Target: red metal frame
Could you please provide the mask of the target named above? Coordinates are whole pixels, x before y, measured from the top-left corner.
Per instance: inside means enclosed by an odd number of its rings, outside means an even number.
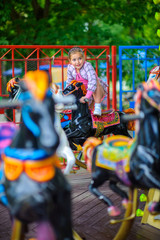
[[[0,96],[1,96],[5,97],[9,95],[3,94],[2,93],[2,62],[5,61],[11,61],[12,63],[12,77],[14,77],[14,72],[15,62],[18,61],[22,61],[24,62],[24,66],[25,74],[27,71],[27,62],[30,61],[37,61],[37,69],[39,69],[42,58],[40,58],[40,53],[44,55],[44,59],[49,61],[49,73],[51,77],[51,71],[52,63],[53,59],[56,59],[57,55],[60,54],[60,58],[58,55],[58,59],[62,61],[62,66],[61,64],[62,72],[62,90],[64,87],[64,64],[63,64],[67,59],[68,50],[75,46],[69,45],[15,45],[0,45],[0,49],[6,49],[6,52],[1,56],[0,57]],[[81,47],[84,51],[85,55],[87,58],[87,60],[91,60],[95,61],[96,69],[95,69],[98,76],[98,62],[101,60],[106,61],[106,74],[108,86],[107,108],[109,109],[110,107],[110,68],[112,71],[112,104],[112,108],[117,109],[116,92],[116,46],[112,46],[110,55],[110,47],[108,46],[90,46],[85,45],[81,46],[78,47]],[[22,49],[31,49],[31,53],[27,56],[25,56],[19,51]],[[45,49],[53,49],[58,50],[51,56],[45,53]],[[95,49],[97,49],[101,50],[101,51],[98,56],[95,56],[91,51]],[[15,51],[20,57],[19,59],[15,58]],[[11,51],[11,57],[7,59],[7,53],[8,55]],[[35,53],[37,58],[33,58],[33,57],[34,52]],[[87,57],[87,53],[92,57]],[[112,63],[110,64],[111,59],[112,59]],[[105,57],[104,56],[104,52],[105,54],[106,52]]]

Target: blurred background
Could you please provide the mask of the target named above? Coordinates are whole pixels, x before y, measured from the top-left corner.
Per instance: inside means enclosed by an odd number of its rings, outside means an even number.
[[[87,0],[23,0],[11,1],[0,0],[0,45],[68,45],[107,46],[111,47],[113,45],[117,47],[116,59],[117,67],[117,100],[119,108],[119,94],[120,96],[120,104],[125,103],[127,108],[130,102],[126,98],[133,100],[133,96],[139,83],[147,79],[150,70],[159,63],[159,51],[158,47],[160,40],[157,34],[157,29],[160,28],[160,21],[155,21],[155,14],[160,12],[160,5],[158,0]],[[65,85],[67,66],[67,50],[64,54],[64,58],[62,63],[61,53],[54,49],[41,50],[39,69],[48,71],[50,69],[54,82],[61,86],[62,71]],[[14,76],[23,77],[25,70],[24,62],[14,60],[14,75],[13,72],[13,61],[8,61],[13,57],[4,46],[0,51],[2,78],[2,93],[5,93],[6,83]],[[106,72],[108,67],[102,53],[98,66],[98,76],[107,82]],[[32,60],[27,63],[27,70],[33,70],[37,68],[37,57],[37,53],[32,52]],[[14,52],[14,59],[22,57],[28,59],[30,54],[29,49],[21,49],[20,54]],[[119,46],[158,46],[154,48],[123,49],[120,56],[119,51]],[[88,60],[94,53],[95,58],[101,54],[96,48],[87,52]],[[52,62],[47,57],[55,56]],[[93,66],[96,68],[96,62],[92,61]],[[112,92],[112,83],[109,90]],[[108,70],[111,74],[112,67]],[[112,55],[108,55],[111,61]],[[111,76],[109,81],[112,81]]]

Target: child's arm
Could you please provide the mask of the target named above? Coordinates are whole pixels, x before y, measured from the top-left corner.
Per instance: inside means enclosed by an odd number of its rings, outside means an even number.
[[[88,86],[87,91],[86,98],[90,98],[95,91],[97,87],[97,76],[95,71],[92,65],[90,64],[92,63],[86,62],[85,65],[85,69],[87,74],[88,80],[87,78],[88,82]]]
[[[66,86],[68,86],[73,79],[74,81],[74,78],[72,74],[73,70],[69,64],[67,70],[67,75]]]

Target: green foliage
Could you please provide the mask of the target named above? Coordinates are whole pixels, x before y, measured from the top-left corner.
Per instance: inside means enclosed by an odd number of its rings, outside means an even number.
[[[77,1],[73,0],[28,0],[6,1],[2,0],[0,3],[0,44],[25,44],[58,45],[118,45],[155,45],[159,44],[159,40],[156,32],[158,28],[158,22],[155,21],[155,12],[158,11],[158,5],[155,5],[152,0],[143,1],[133,0],[99,0],[101,1],[93,0],[87,1],[81,0]]]

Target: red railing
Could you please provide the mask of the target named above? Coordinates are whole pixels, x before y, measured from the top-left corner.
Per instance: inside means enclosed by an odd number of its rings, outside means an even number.
[[[64,80],[65,82],[64,74],[65,66],[67,59],[68,51],[74,46],[68,45],[70,46],[60,45],[0,45],[0,97],[7,97],[8,95],[5,89],[6,83],[11,79],[9,78],[15,77],[16,73],[15,70],[17,65],[21,65],[24,75],[28,70],[32,70],[39,69],[46,62],[48,66],[48,71],[50,76],[52,77],[52,71],[53,67],[57,60],[60,64],[61,70],[61,79],[62,89],[64,89]],[[84,51],[86,59],[94,65],[97,75],[99,75],[100,70],[100,64],[103,63],[104,67],[105,76],[104,77],[108,84],[107,108],[110,109],[110,103],[112,103],[112,109],[117,109],[116,92],[116,46],[111,46],[111,54],[109,46],[80,46]],[[8,69],[10,65],[11,75],[3,76],[4,70]],[[112,86],[112,102],[110,100],[111,93],[110,92],[110,82]],[[110,81],[110,74],[111,72],[111,81]]]

